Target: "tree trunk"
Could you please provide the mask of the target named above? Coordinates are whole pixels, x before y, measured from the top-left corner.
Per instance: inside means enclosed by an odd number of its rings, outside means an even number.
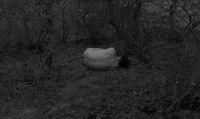
[[[47,0],[46,2],[46,6],[44,14],[45,14],[45,22],[46,20],[45,25],[45,36],[44,41],[46,48],[45,47],[46,51],[48,49],[47,46],[48,48],[50,41],[51,43],[52,33],[52,25],[53,27],[52,13],[51,14],[53,5],[53,0]]]
[[[25,33],[25,40],[30,40],[30,34],[28,24],[28,19],[26,17],[24,21]]]
[[[136,0],[135,3],[135,7],[134,7],[132,12],[133,14],[133,22],[131,27],[132,27],[130,32],[131,34],[131,39],[128,39],[126,42],[126,46],[127,44],[128,49],[130,49],[129,53],[130,55],[135,54],[139,56],[140,55],[141,55],[143,42],[142,40],[144,39],[140,39],[140,21],[141,11],[142,1],[140,0]],[[133,51],[134,50],[136,51]]]
[[[170,1],[172,2],[169,8],[169,23],[171,31],[174,32],[175,30],[175,21],[174,16],[177,8],[177,4],[178,0],[174,0]]]
[[[63,16],[62,23],[62,31],[63,31],[62,35],[62,39],[63,43],[66,43],[65,39],[66,41],[65,37],[66,38],[65,23],[66,25],[65,17],[65,13],[63,9],[62,14],[62,18]]]
[[[123,40],[124,42],[121,46],[120,53],[121,55],[126,56],[128,55],[128,50],[126,44],[127,46],[126,41],[127,41],[129,40],[128,35],[120,26],[120,25],[115,22],[114,12],[114,8],[113,1],[111,0],[107,0],[108,9],[109,19],[109,24],[113,26],[115,29],[117,33],[116,33],[118,38]]]
[[[134,12],[133,10],[134,16],[133,15],[134,19],[133,17],[134,21],[132,28],[133,26],[133,35],[134,39],[138,40],[138,38],[140,31],[140,19],[141,11],[142,1],[140,0],[136,0],[136,5],[134,9],[133,8]]]

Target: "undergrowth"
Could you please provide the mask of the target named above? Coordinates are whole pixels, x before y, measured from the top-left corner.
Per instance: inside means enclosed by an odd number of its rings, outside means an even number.
[[[25,54],[21,54],[17,57],[5,56],[0,64],[0,72],[1,76],[0,85],[0,104],[2,105],[0,109],[0,117],[11,119],[15,118],[20,119],[45,119],[61,119],[65,118],[80,119],[130,119],[134,118],[139,119],[155,119],[192,118],[196,119],[200,117],[200,109],[199,78],[200,72],[199,51],[197,46],[190,42],[186,41],[180,44],[172,43],[165,41],[152,41],[155,42],[148,46],[148,59],[150,59],[150,66],[138,61],[132,55],[130,58],[132,66],[126,70],[122,69],[107,71],[94,71],[87,68],[82,65],[81,53],[83,52],[86,47],[82,46],[75,46],[66,48],[62,47],[57,48],[49,60],[50,64],[46,61],[48,55],[43,57],[39,54],[35,54],[29,55]]]

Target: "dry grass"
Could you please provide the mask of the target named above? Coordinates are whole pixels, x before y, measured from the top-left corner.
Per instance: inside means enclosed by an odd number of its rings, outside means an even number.
[[[5,56],[0,64],[0,75],[1,79],[0,84],[0,102],[1,106],[0,111],[0,118],[11,119],[64,119],[62,118],[72,119],[130,119],[134,118],[139,119],[155,119],[178,118],[192,118],[196,119],[200,117],[199,107],[193,106],[200,104],[199,100],[193,101],[200,96],[199,93],[199,62],[197,56],[197,51],[188,45],[178,45],[165,42],[161,42],[160,45],[155,45],[150,51],[152,59],[152,67],[150,68],[131,57],[130,57],[132,65],[128,70],[121,69],[109,71],[95,71],[88,69],[82,65],[81,54],[87,46],[75,46],[66,48],[65,46],[59,47],[54,51],[53,58],[53,63],[50,71],[44,64],[45,56],[35,55],[23,55],[16,57]]]

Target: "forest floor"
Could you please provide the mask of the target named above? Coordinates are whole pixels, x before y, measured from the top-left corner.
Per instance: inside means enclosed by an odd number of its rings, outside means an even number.
[[[199,119],[200,113],[187,110],[180,110],[168,117],[161,112],[174,102],[162,101],[164,93],[163,83],[165,77],[162,71],[155,69],[149,69],[134,60],[134,58],[130,58],[132,64],[129,69],[118,69],[107,71],[94,71],[89,69],[82,64],[81,54],[82,54],[86,47],[80,46],[75,47],[73,46],[69,47],[61,46],[54,50],[53,62],[51,70],[50,70],[44,66],[44,59],[39,55],[32,53],[28,53],[16,57],[4,55],[0,64],[0,118],[3,119],[130,119],[134,118],[139,119],[165,119],[166,117],[170,118],[191,119],[189,118]]]

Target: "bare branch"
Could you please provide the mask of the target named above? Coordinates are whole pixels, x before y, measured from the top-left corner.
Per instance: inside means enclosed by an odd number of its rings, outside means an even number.
[[[186,8],[186,2],[184,2],[184,7],[183,5],[182,9],[186,14],[188,18],[188,21],[189,19],[187,26],[186,24],[185,30],[189,28],[188,27],[192,24],[192,16],[188,11]]]

